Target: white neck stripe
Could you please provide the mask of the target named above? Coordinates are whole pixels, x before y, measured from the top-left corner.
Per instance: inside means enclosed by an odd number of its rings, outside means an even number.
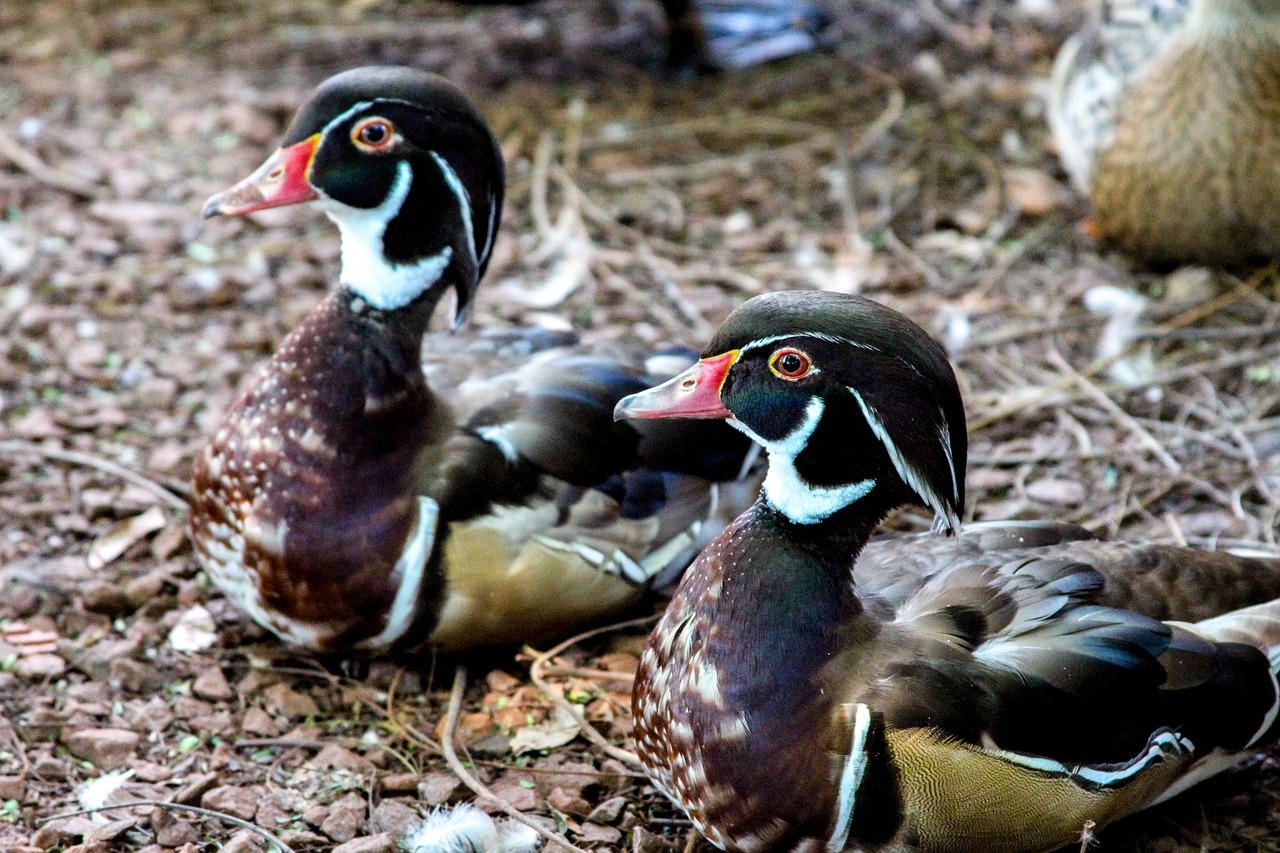
[[[729,423],[765,448],[769,455],[769,466],[763,485],[763,494],[770,505],[796,524],[812,524],[820,521],[871,492],[875,485],[874,478],[832,487],[815,486],[804,481],[795,467],[795,457],[801,452],[820,421],[825,407],[824,399],[816,396],[809,401],[804,422],[780,441],[767,441],[736,419],[730,419]]]
[[[447,245],[438,253],[410,264],[390,264],[385,257],[384,236],[388,223],[397,216],[412,186],[413,172],[408,162],[402,161],[398,164],[396,179],[386,199],[374,209],[352,207],[321,194],[320,206],[339,228],[341,237],[342,267],[339,281],[374,307],[383,310],[393,310],[407,305],[440,280],[452,257],[453,248]]]

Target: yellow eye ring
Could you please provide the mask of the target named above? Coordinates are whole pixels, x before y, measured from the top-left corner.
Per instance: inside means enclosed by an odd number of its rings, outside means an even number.
[[[380,117],[373,117],[364,120],[355,125],[351,132],[352,142],[359,148],[369,151],[381,151],[390,146],[396,137],[396,131],[394,125],[389,121]]]
[[[812,369],[812,361],[806,353],[793,348],[784,348],[773,353],[769,360],[769,368],[778,377],[791,381],[796,381],[808,375]]]

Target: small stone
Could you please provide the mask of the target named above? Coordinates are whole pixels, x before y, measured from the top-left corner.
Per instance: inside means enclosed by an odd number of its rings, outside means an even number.
[[[101,613],[113,617],[125,615],[133,611],[134,605],[127,592],[118,585],[97,580],[93,580],[84,584],[81,589],[81,595],[85,608],[93,612]]]
[[[330,813],[320,827],[320,831],[335,841],[344,842],[354,839],[365,822],[367,810],[367,806],[363,797],[354,793],[348,793],[330,805]]]
[[[67,665],[65,661],[57,655],[52,653],[43,653],[21,657],[17,660],[12,670],[18,677],[30,680],[40,680],[57,678],[65,672]]]
[[[128,581],[124,588],[124,593],[128,598],[132,607],[137,608],[159,596],[164,589],[169,573],[162,571],[157,571]]]
[[[192,691],[198,697],[213,702],[229,701],[234,698],[235,694],[220,667],[212,666],[201,671],[192,685]]]
[[[355,839],[338,845],[333,848],[332,853],[395,853],[396,849],[395,839],[388,833],[378,833],[380,834]]]
[[[101,729],[84,729],[72,733],[65,738],[64,742],[68,750],[77,757],[90,762],[96,767],[105,770],[113,770],[121,767],[132,757],[141,739],[138,733],[122,729],[105,728]]]
[[[119,658],[110,662],[108,669],[110,685],[130,692],[145,695],[152,695],[163,689],[166,683],[165,677],[153,666],[131,658]]]
[[[273,736],[278,734],[278,728],[274,720],[263,710],[255,706],[248,709],[242,719],[242,730],[245,734],[265,736]]]
[[[420,774],[409,772],[402,772],[398,773],[390,773],[383,775],[380,781],[383,792],[388,795],[403,794],[412,794],[416,792],[421,778]]]
[[[137,820],[125,818],[111,821],[96,827],[86,838],[86,842],[107,842],[114,841],[126,832],[137,826]]]
[[[424,775],[418,785],[418,797],[427,804],[434,806],[445,804],[456,796],[463,785],[456,776],[450,773],[429,773]]]
[[[247,821],[253,820],[257,810],[260,793],[252,787],[230,786],[212,788],[201,797],[200,804],[202,808],[222,812]]]
[[[562,813],[579,817],[585,817],[591,810],[590,805],[581,797],[560,787],[556,787],[547,795],[546,802],[549,807]]]
[[[586,822],[581,825],[578,831],[579,840],[589,843],[601,842],[612,845],[621,840],[622,834],[619,830],[613,827]]]
[[[421,822],[421,817],[418,812],[403,802],[398,800],[391,799],[380,802],[375,808],[370,821],[370,827],[376,832],[389,833],[398,838],[404,838],[412,828]]]
[[[151,818],[151,824],[157,843],[165,847],[179,847],[186,844],[193,844],[200,840],[200,832],[193,822],[176,816],[171,810],[158,808],[153,811]]]
[[[262,853],[265,849],[261,836],[247,830],[241,830],[234,835],[220,847],[220,853]]]
[[[674,849],[675,845],[661,835],[650,831],[642,827],[637,827],[632,834],[632,853],[668,853]]]
[[[296,718],[316,716],[320,713],[318,706],[310,695],[294,690],[284,683],[280,683],[267,688],[262,694],[266,708],[270,713],[291,718]]]
[[[325,769],[340,769],[347,770],[363,776],[369,776],[376,772],[374,765],[367,759],[352,752],[336,744],[329,744],[324,747],[308,762],[309,766]]]
[[[322,825],[328,817],[330,811],[327,806],[319,805],[308,807],[303,813],[303,818],[308,824],[318,827]]]
[[[528,811],[538,807],[538,797],[535,789],[521,784],[525,780],[509,775],[500,780],[492,786],[492,793],[499,799],[504,800],[518,811]]]
[[[0,776],[0,801],[9,800],[13,800],[21,802],[25,799],[26,793],[26,779],[22,776]]]
[[[616,824],[627,807],[627,799],[621,796],[617,796],[608,799],[601,803],[587,815],[589,821],[600,824]]]
[[[173,801],[179,804],[190,805],[200,801],[204,794],[214,787],[219,778],[217,773],[209,772],[192,776],[174,796]]]

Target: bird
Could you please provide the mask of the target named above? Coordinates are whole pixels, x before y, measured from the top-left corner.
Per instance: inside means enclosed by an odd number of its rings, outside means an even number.
[[[666,383],[621,400],[616,418],[726,420],[768,452],[768,468],[758,501],[723,530],[692,563],[642,652],[632,702],[636,750],[649,777],[715,846],[729,851],[924,851],[928,853],[1024,853],[1057,849],[1223,770],[1280,737],[1280,561],[1201,552],[1193,548],[1098,541],[1072,525],[1050,522],[961,526],[966,456],[965,411],[955,375],[942,347],[908,317],[867,298],[830,292],[786,291],[759,295],[731,311],[696,364]],[[883,518],[904,504],[933,511],[939,531],[866,543]],[[1187,586],[1168,602],[1150,603],[1165,583]],[[1108,582],[1128,574],[1127,587],[1108,592]],[[1140,611],[1168,609],[1165,618]]]
[[[1047,100],[1048,122],[1062,162],[1075,187],[1091,201],[1090,231],[1142,263],[1156,266],[1189,263],[1231,266],[1280,257],[1280,58],[1280,3],[1275,0],[1101,0],[1100,14],[1064,44],[1054,63]]]
[[[457,318],[465,315],[489,260],[502,205],[504,166],[499,146],[479,111],[447,80],[409,67],[362,67],[324,81],[298,111],[279,149],[248,177],[207,201],[205,215],[232,215],[312,201],[337,224],[341,237],[340,284],[292,330],[219,425],[193,466],[190,530],[197,562],[221,591],[254,621],[288,642],[313,651],[338,654],[462,649],[557,639],[634,606],[647,589],[683,568],[713,531],[720,499],[729,500],[751,444],[730,429],[618,429],[610,414],[618,398],[644,387],[697,357],[677,351],[630,352],[624,344],[605,352],[574,344],[574,335],[534,330],[428,333],[428,323],[445,293],[454,292]]]

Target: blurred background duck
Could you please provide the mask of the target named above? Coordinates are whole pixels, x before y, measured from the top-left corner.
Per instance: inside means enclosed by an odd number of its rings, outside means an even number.
[[[655,785],[683,808],[706,839],[726,850],[920,850],[926,853],[1030,853],[1057,849],[1140,809],[1167,799],[1275,742],[1280,732],[1280,562],[1173,547],[1098,541],[1071,525],[1032,522],[961,529],[967,444],[963,402],[944,350],[910,319],[870,300],[842,294],[792,291],[756,296],[729,315],[697,364],[665,384],[622,400],[619,417],[724,419],[765,448],[770,459],[761,499],[713,540],[691,566],[642,654],[632,699],[637,752]],[[929,508],[953,538],[867,540],[886,515],[905,503]]]
[[[1050,124],[1062,161],[1074,184],[1092,203],[1091,230],[1141,262],[1230,264],[1280,257],[1280,2],[1276,0],[1103,0],[1095,22],[1065,43],[1054,66],[1048,108]]]
[[[454,291],[458,316],[465,314],[489,259],[504,196],[501,150],[482,116],[457,89],[439,77],[409,68],[370,67],[339,74],[319,86],[292,122],[281,148],[248,178],[207,202],[206,215],[235,215],[313,201],[338,225],[342,240],[340,284],[290,334],[219,427],[194,467],[191,530],[198,562],[220,589],[253,619],[288,642],[323,652],[382,651],[430,645],[444,649],[547,640],[625,611],[654,583],[682,568],[717,526],[718,482],[736,479],[750,443],[722,425],[650,429],[613,424],[613,405],[686,356],[612,348],[608,356],[574,344],[573,336],[534,331],[427,334],[428,323],[445,293]]]

